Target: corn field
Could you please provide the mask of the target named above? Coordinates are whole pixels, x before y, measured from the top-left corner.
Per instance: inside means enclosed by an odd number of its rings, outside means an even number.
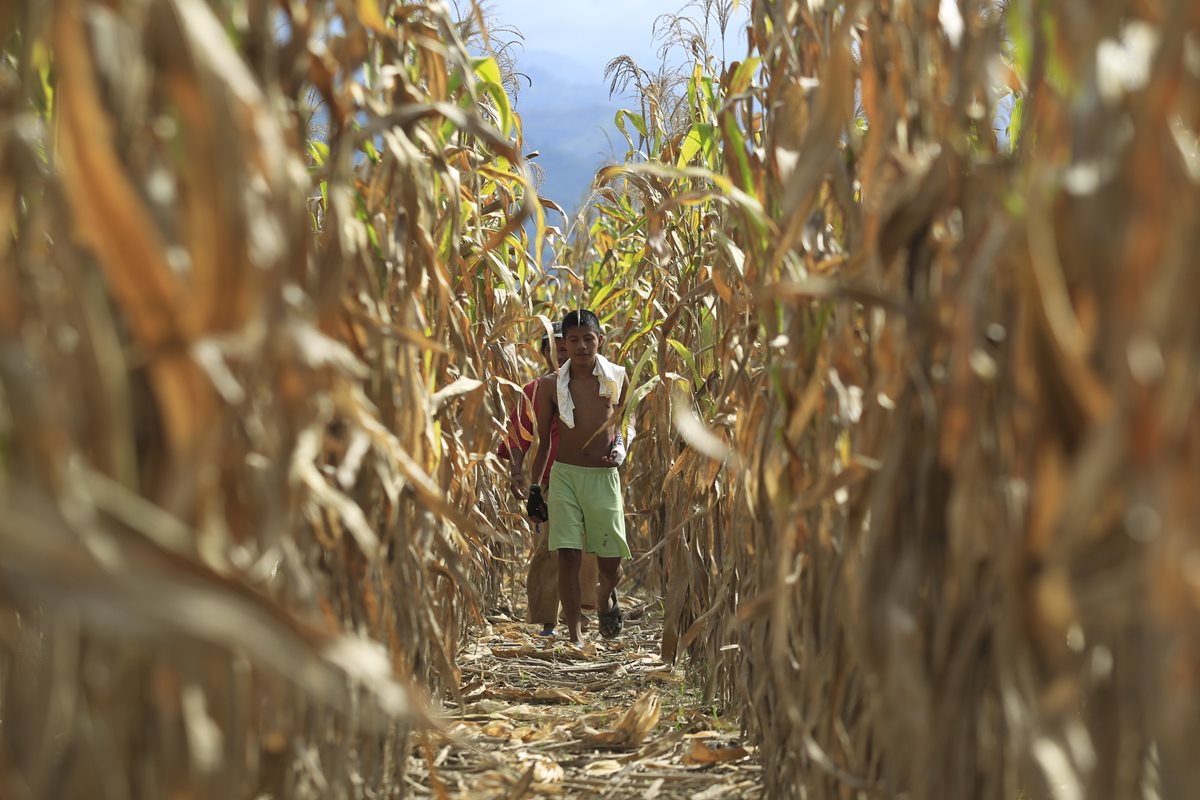
[[[627,151],[601,170],[578,216],[536,191],[508,58],[489,41],[484,9],[355,0],[8,0],[0,11],[0,797],[398,797],[407,795],[406,767],[463,683],[457,655],[524,569],[529,530],[492,454],[549,322],[571,307],[595,309],[608,331],[607,356],[628,366],[639,431],[624,472],[633,559],[625,581],[663,602],[662,660],[682,664],[705,702],[738,719],[756,748],[766,797],[1184,798],[1200,788],[1194,744],[1200,731],[1200,562],[1195,491],[1200,470],[1200,269],[1200,5],[1185,2],[753,1],[741,52],[720,57],[684,26],[670,31],[691,65],[670,81],[618,59],[609,73],[633,101],[615,117]]]
[[[385,18],[375,5],[170,2],[6,5],[3,155],[3,450],[4,797],[128,796],[348,796],[354,786],[393,791],[403,769],[407,733],[428,716],[426,696],[456,685],[455,644],[490,588],[487,554],[510,546],[510,532],[495,529],[497,496],[484,459],[507,391],[493,378],[513,374],[519,356],[502,338],[529,311],[513,301],[527,242],[516,234],[524,215],[542,219],[511,135],[514,124],[494,60],[471,57],[445,10],[409,8]]]

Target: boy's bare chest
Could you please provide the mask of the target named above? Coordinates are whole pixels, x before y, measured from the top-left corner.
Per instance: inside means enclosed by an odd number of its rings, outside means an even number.
[[[574,413],[577,425],[581,421],[606,421],[611,414],[613,406],[612,398],[599,395],[599,382],[595,377],[583,380],[572,380],[569,388],[574,406]]]
[[[611,427],[613,416],[613,398],[599,396],[599,381],[592,377],[588,379],[571,380],[569,388],[573,407],[573,426],[560,426],[558,459],[567,463],[591,467],[609,466],[602,461],[610,446],[611,436],[600,435],[602,431]]]

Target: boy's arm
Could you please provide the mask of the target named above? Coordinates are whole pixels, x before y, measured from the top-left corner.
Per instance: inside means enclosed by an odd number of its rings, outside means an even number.
[[[627,452],[636,434],[636,414],[634,409],[629,409],[626,419],[624,439]],[[626,374],[621,396],[620,403],[623,407],[628,399],[630,384],[628,376]]]
[[[510,471],[510,479],[511,483],[510,490],[515,497],[524,497],[528,487],[528,483],[524,471],[524,463],[526,451],[518,447],[509,450],[511,460]]]
[[[615,426],[613,443],[608,454],[603,460],[610,466],[620,466],[624,461],[635,434],[635,417],[631,410],[626,418],[627,422],[626,430],[622,434],[622,426],[619,418]],[[629,382],[628,376],[626,374],[617,407],[624,408],[628,398]]]
[[[524,470],[524,464],[530,444],[528,432],[534,425],[530,399],[523,390],[519,400],[510,417],[507,441],[507,454],[510,460],[510,490],[514,496],[524,497],[529,486]]]
[[[552,375],[542,378],[539,382],[535,395],[534,410],[538,435],[537,447],[533,461],[531,477],[533,481],[540,483],[548,459],[551,434],[551,425],[554,413],[553,398],[556,392],[556,377]]]

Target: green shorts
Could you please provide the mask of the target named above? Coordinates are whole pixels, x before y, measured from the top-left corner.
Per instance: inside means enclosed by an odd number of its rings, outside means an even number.
[[[615,557],[628,558],[632,555],[626,541],[623,504],[619,474],[616,468],[603,467],[597,468],[576,466],[555,462],[552,466],[547,500],[549,509],[549,550],[578,549],[607,558]]]

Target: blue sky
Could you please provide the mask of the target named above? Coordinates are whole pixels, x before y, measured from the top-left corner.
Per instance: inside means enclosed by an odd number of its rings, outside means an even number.
[[[608,86],[603,77],[604,65],[615,56],[629,54],[644,67],[652,70],[659,62],[652,36],[653,21],[662,14],[679,12],[688,0],[499,0],[491,5],[498,23],[518,29],[524,38],[523,49],[518,49],[518,69],[529,77],[532,86],[523,80],[516,108],[523,120],[527,151],[537,150],[546,179],[541,192],[570,210],[576,207],[585,195],[595,171],[612,157],[622,155],[624,142],[612,123],[616,109],[632,105],[627,98],[608,99]],[[744,29],[749,2],[742,2],[726,38],[728,59],[735,60],[745,55]]]
[[[571,76],[600,83],[604,66],[610,58],[623,53],[631,55],[644,64],[657,63],[651,32],[655,19],[663,14],[680,12],[688,0],[567,0],[558,3],[545,0],[500,0],[493,7],[499,20],[518,29],[524,35],[526,50],[566,57],[575,67]],[[738,17],[744,25],[747,1]],[[689,15],[696,16],[696,11],[689,8]]]

